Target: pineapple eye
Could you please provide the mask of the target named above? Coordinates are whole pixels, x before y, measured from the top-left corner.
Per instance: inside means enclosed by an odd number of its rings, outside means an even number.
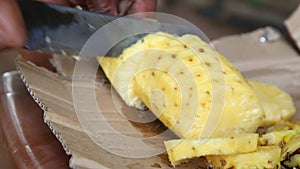
[[[201,53],[204,53],[206,51],[202,48],[201,47],[198,51]]]
[[[211,66],[211,63],[207,62],[205,62],[205,65],[209,67]]]

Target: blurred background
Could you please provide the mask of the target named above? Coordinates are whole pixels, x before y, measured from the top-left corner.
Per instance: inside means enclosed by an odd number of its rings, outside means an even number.
[[[283,32],[286,32],[283,23],[286,18],[295,10],[300,2],[299,0],[183,0],[158,0],[158,11],[173,14],[189,21],[198,27],[212,40],[226,35],[247,32],[263,26],[272,26]]]

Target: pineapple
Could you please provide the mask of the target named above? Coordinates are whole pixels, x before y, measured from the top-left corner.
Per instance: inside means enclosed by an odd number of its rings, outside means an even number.
[[[292,123],[288,121],[277,121],[279,122],[274,125],[268,127],[266,131],[266,133],[268,133],[278,131],[282,131],[291,130],[298,129],[298,130],[300,129],[300,125],[296,122]]]
[[[296,129],[292,130],[278,131],[276,131],[268,133],[265,134],[260,137],[259,140],[260,145],[278,145],[286,143],[290,140],[291,136],[292,137],[296,134],[300,133],[300,130]]]
[[[289,159],[289,156],[295,152],[300,148],[300,134],[297,134],[295,135],[284,145],[282,149],[281,160]]]
[[[279,121],[277,124],[272,126],[267,129],[266,133],[261,135],[259,139],[259,144],[262,145],[269,145],[267,146],[276,145],[283,145],[287,143],[291,138],[300,133],[300,127],[299,122],[296,122],[292,123],[288,121]]]
[[[284,160],[283,164],[288,167],[291,168],[295,167],[298,168],[300,167],[300,154],[296,154],[292,156],[287,160],[285,162]]]
[[[228,137],[213,138],[203,139],[181,139],[165,141],[164,143],[167,150],[168,155],[172,165],[174,166],[181,163],[181,162],[186,161],[192,158],[197,157],[209,155],[226,155],[244,153],[252,152],[257,150],[257,146],[258,134],[252,133],[247,134],[239,134],[234,136]]]
[[[271,125],[283,120],[289,120],[295,113],[295,107],[292,99],[290,95],[285,92],[281,90],[275,86],[268,84],[264,84],[257,81],[252,81],[248,81],[253,90],[255,91],[259,98],[259,100],[265,113],[266,117],[263,123],[263,125]]]
[[[146,106],[159,118],[161,122],[181,138],[185,138],[196,139],[202,137],[216,137],[230,135],[235,133],[254,132],[262,124],[265,115],[259,103],[258,97],[243,77],[230,62],[195,35],[174,36],[166,33],[159,32],[150,34],[128,48],[117,58],[109,57],[99,57],[98,61],[114,87],[126,104],[139,108]]]
[[[233,155],[207,156],[206,158],[209,166],[213,168],[226,169],[232,168],[237,169],[279,169],[280,167],[280,157],[281,149],[277,146],[265,146],[261,147],[258,147],[257,151],[249,153],[239,154]]]

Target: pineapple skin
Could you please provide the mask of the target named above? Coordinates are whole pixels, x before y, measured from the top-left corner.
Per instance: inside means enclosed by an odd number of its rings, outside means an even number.
[[[263,123],[265,115],[260,104],[256,94],[243,77],[229,61],[196,36],[192,35],[185,35],[178,37],[168,34],[159,32],[148,35],[138,42],[125,50],[118,58],[101,57],[98,59],[101,66],[114,87],[127,104],[139,108],[143,108],[144,103],[162,122],[166,126],[181,138],[191,138],[227,136],[236,133],[255,132],[258,127]]]

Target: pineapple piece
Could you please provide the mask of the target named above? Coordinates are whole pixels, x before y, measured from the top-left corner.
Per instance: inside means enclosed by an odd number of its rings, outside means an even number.
[[[266,117],[263,123],[263,125],[271,125],[283,120],[289,120],[295,113],[295,107],[292,99],[290,95],[277,87],[273,85],[267,84],[262,83],[258,81],[254,81],[248,80],[248,81],[250,85],[254,90],[258,96],[263,109],[265,113]]]
[[[251,152],[257,150],[257,146],[258,134],[253,133],[245,134],[241,134],[229,137],[195,139],[181,139],[165,141],[164,143],[167,151],[170,162],[174,166],[181,163],[181,162],[186,161],[192,158],[197,157],[209,155],[222,155],[235,154]]]
[[[263,147],[258,147],[257,151],[249,153],[240,154],[232,155],[225,155],[207,156],[206,158],[209,166],[213,167],[211,168],[227,169],[231,168],[238,169],[276,169],[280,168],[280,156],[281,150],[279,146],[261,146]]]
[[[278,145],[286,143],[296,134],[300,133],[300,131],[298,129],[294,129],[294,130],[274,131],[274,132],[267,133],[263,135],[259,138],[259,141],[260,145]]]
[[[299,124],[296,123],[292,123],[288,121],[280,121],[274,125],[268,127],[267,131],[265,132],[268,133],[276,131],[284,131],[289,130],[300,129],[300,128]]]
[[[283,162],[284,165],[290,168],[297,167],[299,168],[300,166],[300,154],[296,154],[292,156],[287,160]]]
[[[259,140],[259,145],[269,145],[267,146],[276,145],[283,145],[289,141],[293,136],[300,133],[300,127],[298,123],[297,122],[293,123],[286,121],[282,121],[277,124],[268,128],[267,132],[260,137]]]
[[[300,134],[297,134],[295,135],[283,146],[282,150],[281,159],[282,161],[290,158],[288,157],[300,148]]]
[[[179,37],[164,33],[158,32],[146,36],[141,40],[125,50],[118,58],[100,57],[98,60],[105,73],[118,93],[127,105],[142,108],[144,104],[159,118],[161,122],[181,138],[191,138],[196,139],[202,137],[214,137],[230,135],[234,133],[253,132],[261,125],[264,119],[264,113],[259,103],[258,97],[243,77],[229,61],[210,47],[198,37],[193,35],[184,35]]]

